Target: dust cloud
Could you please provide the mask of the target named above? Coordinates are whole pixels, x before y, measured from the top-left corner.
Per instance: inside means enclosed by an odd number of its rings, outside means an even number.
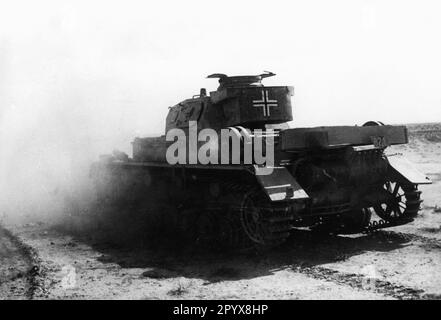
[[[70,132],[70,128],[66,128],[63,120],[56,116],[50,116],[51,111],[41,107],[29,108],[25,106],[12,105],[3,112],[1,122],[1,134],[0,191],[2,195],[1,210],[3,217],[16,221],[25,218],[32,222],[39,219],[54,218],[61,213],[66,199],[81,198],[85,200],[86,191],[89,185],[87,177],[87,164],[94,153],[86,154],[92,150],[90,145],[80,137],[73,136],[74,132]],[[71,119],[71,123],[75,126],[75,119]]]
[[[91,163],[97,160],[100,154],[111,153],[115,148],[131,154],[131,142],[134,137],[149,134],[149,119],[143,116],[139,110],[132,110],[131,105],[142,98],[126,91],[131,87],[131,82],[120,79],[97,68],[90,68],[87,77],[78,66],[78,61],[51,53],[50,46],[40,52],[27,53],[22,51],[18,43],[2,42],[2,75],[0,79],[0,200],[0,218],[12,223],[19,222],[58,221],[66,212],[66,206],[86,205],[94,198],[93,187],[89,178],[89,168]],[[142,130],[137,130],[136,117],[142,118],[143,127],[137,126]]]

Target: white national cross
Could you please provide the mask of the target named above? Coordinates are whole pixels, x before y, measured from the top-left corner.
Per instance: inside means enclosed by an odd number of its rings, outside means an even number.
[[[277,100],[270,100],[268,97],[268,90],[262,90],[261,95],[262,93],[262,97],[261,100],[253,100],[252,103],[253,103],[253,107],[262,107],[263,109],[263,114],[265,117],[270,116],[270,107],[277,107],[278,105]]]

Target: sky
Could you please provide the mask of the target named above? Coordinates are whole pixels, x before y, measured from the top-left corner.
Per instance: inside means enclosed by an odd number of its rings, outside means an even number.
[[[204,78],[210,73],[225,73],[230,75],[257,74],[265,70],[273,71],[278,76],[264,80],[266,85],[291,85],[295,87],[293,102],[294,126],[301,127],[327,125],[359,125],[371,119],[389,123],[441,122],[441,3],[437,1],[372,1],[366,0],[254,1],[192,1],[92,1],[0,1],[0,178],[9,181],[18,174],[24,179],[31,176],[38,181],[61,180],[74,176],[73,163],[76,159],[89,160],[117,148],[130,153],[132,140],[136,136],[163,134],[168,107],[199,92],[199,87],[216,90],[217,80]]]

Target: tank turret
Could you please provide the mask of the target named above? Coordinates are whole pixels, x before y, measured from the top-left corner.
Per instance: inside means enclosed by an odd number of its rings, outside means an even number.
[[[262,79],[276,75],[273,73],[267,72],[259,75],[243,76],[228,76],[224,74],[213,74],[208,76],[208,78],[219,78],[219,86],[216,91],[210,92],[209,97],[205,93],[205,89],[201,89],[201,94],[190,99],[185,100],[170,108],[166,121],[166,131],[175,128],[188,128],[189,121],[197,121],[198,129],[208,128],[217,129],[235,126],[242,126],[253,129],[256,128],[264,128],[266,124],[275,124],[287,122],[292,120],[292,114],[291,97],[294,93],[294,88],[289,86],[263,86]]]

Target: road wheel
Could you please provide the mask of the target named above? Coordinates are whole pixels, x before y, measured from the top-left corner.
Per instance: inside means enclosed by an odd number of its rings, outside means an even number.
[[[345,215],[342,222],[342,228],[340,233],[358,233],[364,230],[365,227],[369,226],[371,218],[372,212],[370,208],[362,208],[353,211],[349,214]]]
[[[243,198],[240,207],[240,218],[243,229],[250,240],[259,245],[272,247],[280,244],[286,241],[290,234],[292,227],[291,222],[293,218],[289,211],[289,207],[277,207],[273,206],[266,200],[266,196],[260,192],[248,192]]]

